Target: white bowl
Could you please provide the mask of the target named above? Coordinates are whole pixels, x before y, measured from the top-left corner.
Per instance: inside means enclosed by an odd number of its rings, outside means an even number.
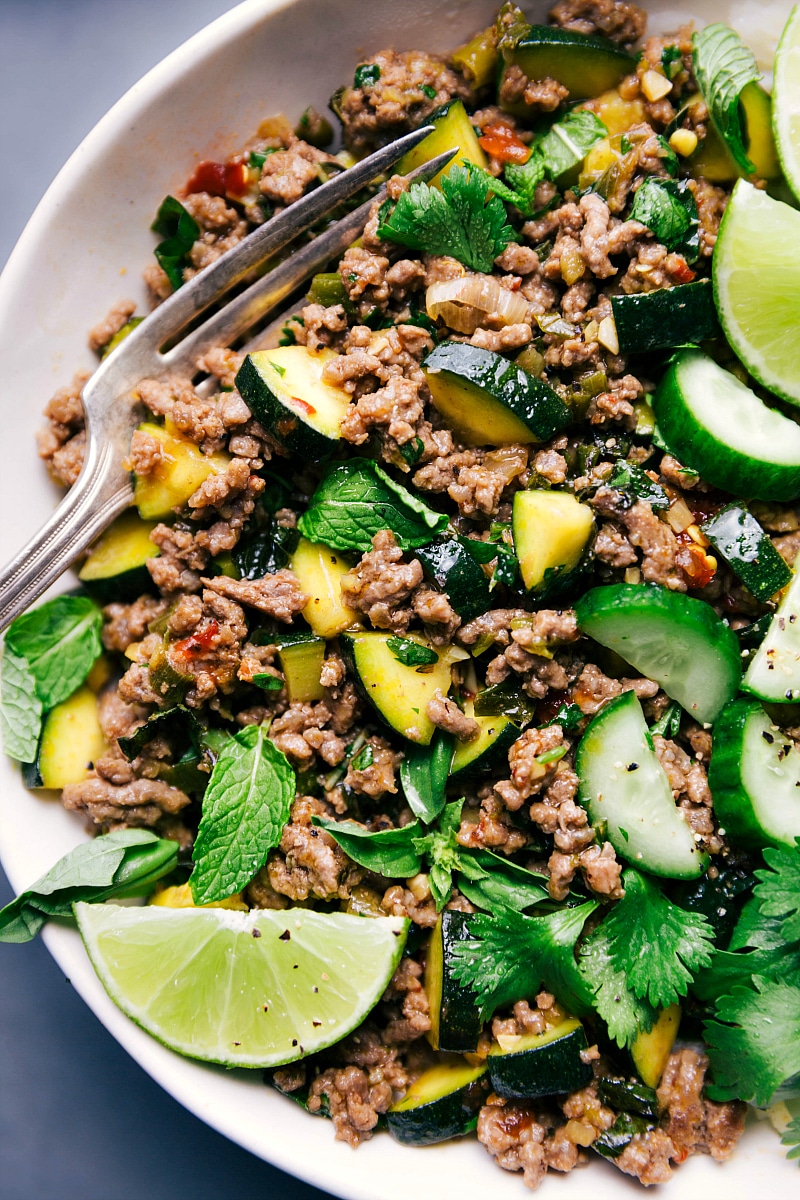
[[[85,332],[123,295],[145,301],[140,269],[152,259],[153,237],[147,229],[160,199],[187,179],[197,158],[223,157],[250,135],[262,118],[282,110],[295,119],[310,102],[323,111],[331,91],[350,76],[358,59],[385,46],[446,50],[489,21],[497,5],[488,0],[247,0],[187,42],[131,89],[88,136],[58,176],[34,214],[0,280],[0,357],[7,449],[2,479],[3,521],[0,530],[0,561],[5,561],[48,515],[56,497],[35,452],[34,436],[45,400],[81,366],[92,367]],[[97,1017],[150,1075],[198,1117],[263,1159],[349,1200],[436,1200],[458,1194],[460,1200],[483,1200],[488,1191],[520,1195],[521,1180],[503,1177],[475,1140],[413,1152],[381,1134],[356,1152],[333,1140],[330,1124],[312,1118],[262,1084],[260,1073],[227,1072],[179,1058],[151,1039],[112,1006],[96,977],[73,930],[51,927],[43,935],[50,951]],[[25,791],[16,768],[0,754],[0,857],[14,888],[21,890],[84,837],[81,824],[52,798]],[[721,1168],[705,1157],[690,1160],[678,1173],[669,1193],[677,1200],[723,1195],[732,1200],[748,1200],[768,1187],[775,1198],[797,1194],[797,1168],[782,1157],[774,1131],[755,1122],[730,1165]],[[729,20],[742,32],[767,68],[790,5],[782,0],[760,4],[699,0],[694,3],[651,5],[650,31],[667,31],[686,19]],[[634,1193],[639,1186],[602,1162],[593,1161],[588,1175],[580,1171],[549,1185],[565,1200],[578,1200],[590,1181],[596,1200]],[[547,4],[527,5],[533,17],[543,19]]]

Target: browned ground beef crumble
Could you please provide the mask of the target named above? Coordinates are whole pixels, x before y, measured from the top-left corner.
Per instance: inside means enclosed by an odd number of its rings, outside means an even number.
[[[702,576],[703,546],[669,514],[682,505],[697,523],[723,501],[667,453],[647,465],[673,506],[665,514],[609,485],[614,446],[624,443],[633,462],[640,399],[653,388],[599,337],[612,292],[637,293],[687,280],[687,263],[624,214],[644,177],[666,175],[660,134],[677,113],[679,95],[692,90],[690,28],[673,37],[646,40],[640,64],[618,89],[636,116],[614,194],[559,195],[551,182],[539,184],[535,216],[496,261],[496,278],[527,301],[526,320],[506,328],[491,316],[467,339],[474,345],[508,353],[537,341],[545,379],[567,396],[589,376],[601,373],[602,385],[586,400],[584,425],[539,446],[462,446],[433,407],[420,364],[434,342],[411,318],[429,283],[464,273],[453,258],[419,255],[379,239],[374,210],[360,246],[349,249],[338,266],[348,305],[307,303],[293,335],[312,352],[334,350],[322,377],[353,395],[341,435],[354,447],[364,446],[446,512],[461,535],[486,541],[492,521],[509,521],[514,492],[529,485],[564,487],[588,499],[598,519],[594,565],[598,581],[650,582],[704,597],[736,626],[765,611],[721,564]],[[335,640],[328,644],[321,677],[324,699],[290,703],[286,690],[260,691],[251,680],[266,673],[282,681],[275,644],[252,634],[286,630],[309,599],[290,569],[240,581],[215,572],[215,559],[232,551],[259,511],[271,470],[283,471],[293,497],[275,518],[290,529],[319,476],[313,463],[297,469],[254,418],[233,384],[243,356],[219,347],[197,365],[219,382],[213,396],[200,396],[188,379],[143,380],[137,389],[143,405],[209,454],[226,448],[232,457],[227,470],[202,484],[174,520],[155,527],[150,590],[131,603],[108,603],[102,640],[121,670],[102,695],[99,714],[109,747],[85,782],[65,787],[62,801],[99,831],[145,825],[190,847],[198,819],[198,800],[166,780],[174,749],[161,737],[128,762],[116,742],[169,702],[168,687],[149,667],[160,646],[169,668],[190,680],[183,703],[233,727],[270,721],[269,735],[301,774],[296,799],[278,845],[245,892],[250,906],[277,909],[314,902],[364,914],[405,916],[424,933],[438,918],[427,875],[390,881],[360,868],[311,818],[355,818],[374,830],[404,825],[412,818],[398,783],[403,740],[385,730],[358,697]],[[510,680],[536,705],[537,719],[517,737],[497,778],[467,784],[458,842],[547,866],[551,897],[563,900],[574,881],[602,900],[621,897],[621,865],[578,801],[573,752],[580,735],[549,722],[563,702],[577,705],[587,719],[624,690],[634,689],[650,719],[663,713],[668,700],[649,679],[629,676],[581,635],[570,607],[539,609],[499,587],[493,609],[466,623],[386,529],[342,579],[342,597],[369,629],[424,632],[434,644],[483,648],[476,661],[488,686]],[[307,1097],[308,1109],[331,1116],[337,1137],[354,1146],[372,1135],[388,1108],[431,1061],[424,936],[401,962],[383,999],[366,1024],[331,1051],[274,1072],[275,1086]],[[360,155],[418,125],[448,98],[462,98],[480,129],[500,119],[528,136],[523,127],[484,99],[448,61],[422,51],[384,51],[368,60],[381,71],[374,86],[346,88],[339,99],[345,144]],[[535,1189],[549,1169],[564,1172],[587,1161],[586,1148],[617,1119],[592,1084],[555,1102],[507,1101],[488,1094],[478,1117],[478,1138],[498,1164]],[[646,1185],[663,1182],[690,1153],[726,1159],[743,1129],[743,1105],[712,1103],[702,1095],[707,1059],[693,1049],[674,1051],[657,1090],[661,1116],[654,1130],[635,1137],[614,1164]],[[183,198],[200,229],[185,271],[186,280],[237,243],[271,211],[298,200],[336,160],[274,122],[247,149],[267,150],[255,196],[240,203],[199,191]],[[701,844],[715,856],[729,853],[715,819],[707,778],[711,735],[685,719],[678,734],[654,740],[675,797]],[[68,487],[81,469],[84,438],[80,373],[48,403],[39,448],[54,479]],[[644,34],[645,13],[624,0],[558,0],[550,18],[566,30],[602,34],[630,50]],[[501,100],[525,101],[533,116],[563,108],[569,93],[552,79],[530,80],[517,69],[507,75]],[[702,178],[691,183],[699,207],[702,269],[713,249],[728,193]],[[797,515],[780,505],[762,505],[757,512],[783,557],[792,562],[800,545]],[[495,1017],[495,1033],[537,1032],[554,1000],[544,992]],[[670,93],[653,103],[641,91],[642,76],[675,43],[683,56]],[[478,725],[439,691],[426,710],[433,723],[469,743]],[[135,306],[123,300],[91,331],[90,346],[99,352],[128,321]],[[159,467],[161,444],[137,431],[129,453],[132,470],[145,477]],[[159,265],[145,273],[156,304],[172,289]],[[703,134],[708,111],[698,102],[680,117],[684,127]],[[537,317],[559,313],[573,328],[540,336]],[[371,750],[369,764],[357,768],[348,751],[355,741]],[[586,1054],[598,1078],[607,1066],[596,1046]],[[469,912],[472,906],[455,891],[447,907]],[[422,448],[412,467],[401,452],[412,443]],[[395,199],[407,185],[399,178],[389,185]],[[565,751],[543,765],[543,752]]]

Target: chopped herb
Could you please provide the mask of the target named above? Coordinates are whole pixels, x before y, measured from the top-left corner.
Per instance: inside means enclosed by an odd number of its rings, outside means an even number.
[[[278,691],[282,689],[284,685],[284,681],[278,677],[268,673],[259,673],[252,676],[251,682],[255,685],[266,691]]]
[[[714,23],[693,34],[693,65],[699,88],[708,107],[713,123],[737,165],[748,174],[754,173],[756,168],[746,153],[740,106],[741,94],[746,86],[760,79],[760,71],[752,51],[746,47],[734,30],[722,23]]]
[[[413,466],[418,462],[424,451],[424,444],[419,437],[416,437],[409,442],[399,445],[398,449],[401,456],[409,466]]]
[[[655,510],[669,508],[669,499],[663,487],[652,479],[642,468],[621,459],[616,462],[611,475],[608,480],[608,486],[629,494],[633,497],[646,501]]]
[[[564,757],[568,751],[569,747],[561,745],[543,753],[537,756],[536,760],[539,764],[544,765],[558,761]]]
[[[679,733],[682,713],[681,706],[674,701],[667,706],[659,720],[650,727],[650,735],[658,735],[667,738],[674,738]]]
[[[577,733],[580,729],[584,718],[584,714],[578,705],[570,703],[562,705],[554,717],[547,724],[548,726],[556,724],[560,725],[565,733]]]
[[[422,645],[411,639],[395,636],[387,638],[387,645],[394,657],[405,666],[422,667],[432,665],[438,661],[438,653],[429,646]]]
[[[630,220],[638,221],[652,231],[656,239],[669,250],[682,254],[689,264],[696,262],[699,255],[699,220],[696,200],[687,180],[661,179],[650,176],[643,181],[636,193],[630,213]]]
[[[357,89],[368,90],[374,86],[381,77],[381,70],[378,64],[372,63],[366,63],[358,66],[355,71],[354,78],[354,87]]]
[[[374,764],[374,750],[372,745],[368,743],[352,759],[350,765],[353,771],[364,771]]]
[[[663,48],[661,57],[662,67],[667,78],[673,80],[682,68],[683,60],[683,56],[680,48],[676,45],[672,44]]]
[[[428,98],[432,100],[436,99],[437,95],[437,91],[432,86],[428,85],[423,85],[420,89]]]
[[[183,285],[183,270],[188,264],[188,255],[194,243],[200,236],[200,226],[182,204],[169,194],[161,204],[151,229],[164,239],[154,249],[155,257],[167,276],[174,290],[178,290]]]
[[[560,121],[556,122],[538,142],[538,150],[542,159],[544,171],[548,178],[555,180],[579,166],[596,143],[608,135],[607,125],[588,109],[570,111]]]
[[[156,737],[170,739],[175,755],[179,758],[187,749],[192,748],[199,753],[201,741],[202,728],[194,712],[182,705],[177,706],[153,713],[141,726],[128,736],[119,736],[118,741],[119,748],[127,760],[132,760]]]

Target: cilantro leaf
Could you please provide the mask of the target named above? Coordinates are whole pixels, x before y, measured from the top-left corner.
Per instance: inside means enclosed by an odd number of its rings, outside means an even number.
[[[513,202],[520,210],[524,216],[534,215],[535,207],[535,195],[537,187],[544,180],[546,172],[544,158],[537,147],[533,147],[531,156],[525,164],[508,163],[504,168],[504,175],[505,181],[516,197]]]
[[[45,710],[49,710],[70,696],[84,681],[95,661],[102,651],[101,633],[103,613],[93,601],[83,596],[61,595],[16,618],[6,631],[6,646],[15,655],[26,660],[36,693]]]
[[[800,1159],[800,1114],[797,1114],[784,1130],[781,1137],[781,1143],[790,1148],[786,1155],[787,1159]]]
[[[300,518],[298,524],[301,531],[308,539],[342,550],[356,550],[364,553],[372,549],[372,537],[381,530],[390,529],[402,550],[407,550],[426,545],[447,526],[447,516],[435,512],[371,461],[358,460],[338,465],[329,470],[312,497],[309,508]]]
[[[738,166],[749,175],[756,170],[745,149],[740,108],[741,93],[747,85],[759,80],[760,74],[755,57],[733,29],[722,23],[714,23],[693,34],[693,66],[698,85],[710,112],[713,123]]]
[[[656,1009],[644,999],[639,999],[628,986],[625,975],[615,961],[605,921],[593,931],[580,948],[579,969],[584,980],[593,993],[593,1007],[606,1024],[611,1038],[621,1047],[630,1046],[641,1031],[650,1031],[657,1017]]]
[[[31,939],[50,916],[70,916],[73,903],[79,901],[100,902],[110,897],[146,893],[155,881],[171,871],[176,865],[179,847],[175,841],[160,838],[147,830],[127,829],[112,832],[80,845],[59,860],[54,867],[0,911],[0,941],[21,943]]]
[[[461,853],[456,837],[461,822],[461,812],[464,802],[463,798],[445,806],[439,819],[438,825],[422,838],[416,839],[415,848],[428,856],[430,886],[438,912],[444,907],[451,895],[453,873],[460,867]]]
[[[247,885],[265,861],[268,851],[278,843],[295,795],[295,773],[285,756],[269,739],[265,725],[251,725],[241,730],[225,744],[213,769],[203,802],[202,815],[193,851],[194,868],[190,881],[195,904],[203,904],[227,898]]]
[[[699,255],[699,218],[696,200],[687,180],[661,179],[649,175],[637,190],[629,216],[629,220],[635,220],[646,226],[668,250],[681,253],[689,264],[696,262]]]
[[[800,841],[795,848],[782,847],[767,847],[763,853],[767,868],[755,871],[755,875],[759,881],[754,890],[761,914],[766,917],[782,918],[781,933],[786,941],[800,940]]]
[[[541,156],[545,173],[550,179],[555,180],[580,164],[594,145],[608,134],[607,126],[592,111],[575,109],[566,114],[562,120],[555,123],[538,142],[538,150]]]
[[[414,814],[427,824],[434,821],[444,807],[446,796],[446,786],[454,750],[454,738],[438,730],[429,746],[421,746],[410,743],[404,750],[404,757],[400,767],[400,778],[404,794]]]
[[[724,1101],[738,1098],[763,1107],[780,1098],[800,1093],[800,981],[790,982],[781,979],[753,976],[752,987],[737,986],[717,1003],[715,1018],[705,1023],[704,1031],[713,1079],[706,1090],[713,1100]]]
[[[0,729],[4,751],[9,757],[24,763],[33,763],[36,758],[42,722],[43,707],[36,694],[34,678],[26,660],[6,646],[2,661],[0,684]]]
[[[652,479],[643,469],[621,458],[615,464],[611,475],[607,482],[610,487],[626,492],[636,499],[642,499],[649,503],[654,510],[669,508],[669,500],[663,487]]]
[[[354,821],[340,821],[314,816],[313,824],[326,830],[350,857],[361,866],[391,878],[407,878],[420,872],[423,857],[415,845],[420,835],[420,826],[416,821],[400,828],[377,831],[371,831]]]
[[[491,194],[481,171],[455,166],[442,178],[441,189],[422,183],[415,183],[392,205],[390,201],[382,207],[377,234],[378,238],[395,242],[428,254],[453,256],[472,270],[486,273],[491,271],[495,260],[511,241],[519,241],[519,236],[507,222],[507,215],[502,200]]]
[[[188,255],[194,243],[200,236],[200,227],[185,207],[174,196],[168,195],[163,201],[151,226],[152,231],[162,236],[163,240],[154,250],[155,257],[169,279],[175,291],[183,285],[183,270],[188,264]]]
[[[437,662],[439,657],[436,651],[411,639],[398,636],[392,636],[387,639],[387,646],[394,657],[404,665],[418,667],[430,666]]]

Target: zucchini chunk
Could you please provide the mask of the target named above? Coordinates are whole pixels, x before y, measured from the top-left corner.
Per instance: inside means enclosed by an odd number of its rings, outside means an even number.
[[[579,779],[579,800],[587,809],[592,825],[605,827],[607,838],[620,856],[640,869],[661,877],[691,879],[701,875],[708,863],[708,855],[700,851],[691,828],[676,805],[668,778],[655,753],[640,703],[633,691],[626,691],[612,701],[592,719],[578,747],[575,766]]]
[[[520,729],[503,715],[487,716],[474,716],[474,701],[469,700],[464,703],[465,715],[476,720],[480,729],[479,736],[470,742],[456,743],[450,772],[451,776],[460,775],[462,779],[470,778],[501,765],[506,761],[508,751],[519,735]]]
[[[453,947],[469,938],[469,915],[462,912],[445,910],[440,914],[427,949],[424,983],[430,1006],[431,1029],[427,1037],[434,1049],[446,1051],[476,1051],[482,1027],[479,1009],[471,992],[452,976]]]
[[[175,509],[182,507],[205,480],[213,475],[224,473],[231,460],[230,455],[222,451],[205,456],[196,444],[171,428],[169,422],[163,427],[147,421],[138,428],[159,441],[162,449],[162,457],[153,473],[135,478],[134,500],[140,516],[144,521],[158,521],[172,516]]]
[[[518,66],[529,79],[553,78],[566,87],[572,102],[589,99],[616,87],[624,77],[636,70],[636,58],[623,51],[614,43],[600,36],[576,33],[557,27],[533,24],[515,48],[509,64],[503,67],[500,82],[500,90],[506,72],[510,66]],[[531,114],[525,102],[521,102],[501,105],[505,110],[523,118]]]
[[[276,636],[275,640],[279,647],[278,653],[281,669],[284,675],[289,700],[310,703],[323,699],[325,694],[320,678],[326,647],[324,639],[313,634],[299,633]]]
[[[258,420],[286,449],[312,461],[322,461],[335,450],[340,439],[341,422],[351,404],[351,396],[341,388],[330,385],[322,380],[322,370],[326,363],[338,356],[329,348],[313,354],[303,346],[284,346],[247,355],[236,377],[236,386]]]
[[[594,532],[594,517],[590,507],[579,502],[570,492],[540,491],[519,491],[514,495],[512,525],[515,549],[526,589],[541,598],[562,594],[573,582],[584,560],[587,546]]]
[[[442,342],[427,357],[421,365],[435,406],[464,444],[478,446],[501,446],[511,443],[529,444],[545,440],[568,425],[572,419],[569,408],[549,386],[497,353],[464,343]]]
[[[491,606],[491,596],[489,582],[480,565],[459,538],[442,536],[435,539],[428,545],[414,551],[426,573],[446,594],[451,605],[465,624],[483,613]]]
[[[156,522],[142,520],[136,511],[129,510],[116,519],[95,544],[79,573],[79,578],[91,594],[101,601],[132,600],[153,587],[145,562],[160,555],[160,551],[149,538]]]
[[[755,166],[755,176],[771,181],[781,179],[781,171],[772,126],[772,99],[760,84],[754,81],[747,85],[741,92],[739,104],[743,117],[742,125],[745,137],[747,155]],[[751,178],[736,163],[711,122],[709,122],[706,137],[688,161],[692,176],[705,178],[714,183],[732,183],[739,177]],[[685,103],[693,103],[692,98]]]
[[[503,1044],[492,1044],[487,1061],[491,1086],[498,1095],[505,1098],[535,1098],[571,1092],[583,1086],[591,1080],[593,1074],[590,1064],[583,1061],[580,1054],[589,1047],[582,1023],[574,1018],[568,1018],[559,1024],[550,1027],[540,1034],[528,1034],[515,1038],[503,1039]]]
[[[360,691],[388,725],[403,736],[420,745],[429,745],[436,728],[426,713],[426,707],[438,688],[445,696],[451,687],[451,664],[469,658],[468,654],[457,646],[449,646],[443,650],[437,650],[418,634],[405,635],[404,640],[412,641],[436,653],[438,661],[422,667],[405,665],[393,653],[389,642],[393,640],[393,634],[378,632],[344,634],[342,647],[354,673]]]
[[[611,297],[611,305],[619,342],[619,348],[621,353],[642,353],[704,341],[718,335],[720,330],[713,298],[713,285],[710,278],[669,288],[660,288],[651,292]]]
[[[431,114],[426,123],[434,126],[433,132],[404,156],[395,170],[399,175],[405,175],[443,153],[453,149],[457,151],[449,163],[429,181],[429,186],[438,186],[443,175],[449,172],[452,165],[461,165],[465,159],[483,169],[488,168],[487,160],[463,103],[459,98],[450,101]]]
[[[800,699],[800,572],[796,572],[769,624],[766,634],[751,659],[742,684],[742,689],[768,702],[779,703],[795,702]]]
[[[28,788],[61,789],[69,784],[81,782],[86,779],[94,763],[108,748],[98,719],[97,696],[85,684],[66,700],[52,709],[45,720],[35,762],[23,765],[23,781]]]
[[[714,727],[713,748],[709,772],[709,782],[720,823],[734,839],[748,846],[758,848],[779,843],[794,847],[796,838],[800,838],[800,750],[771,720],[757,700],[739,697],[726,706]]]
[[[792,571],[775,548],[759,523],[746,507],[734,503],[725,507],[703,524],[702,531],[715,549],[728,563],[731,568],[757,600],[768,600],[792,580]]]
[[[459,1055],[449,1055],[423,1073],[413,1084],[405,1096],[387,1111],[387,1129],[397,1141],[407,1145],[421,1146],[433,1144],[463,1135],[475,1129],[478,1113],[486,1093],[484,1081],[487,1069],[485,1063],[474,1067]]]
[[[640,1030],[633,1043],[630,1052],[635,1068],[643,1082],[650,1088],[657,1088],[670,1055],[677,1035],[681,1017],[681,1007],[676,1003],[661,1011],[650,1031]]]
[[[358,624],[358,615],[343,603],[341,592],[341,577],[349,571],[349,565],[337,551],[320,543],[313,543],[301,537],[291,558],[291,568],[298,579],[303,592],[309,595],[310,599],[302,611],[302,615],[314,633],[323,638],[333,638],[345,629]]]

